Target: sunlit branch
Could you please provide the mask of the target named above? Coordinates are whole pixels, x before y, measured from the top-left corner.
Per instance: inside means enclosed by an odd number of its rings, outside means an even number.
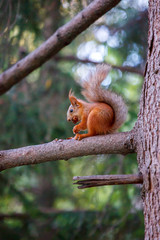
[[[103,136],[90,137],[79,141],[73,139],[67,140],[55,140],[51,142],[44,144],[29,146],[15,149],[7,150],[0,151],[0,169],[1,171],[6,169],[24,165],[27,165],[43,163],[48,161],[65,160],[75,157],[91,155],[104,154],[123,154],[134,153],[135,149],[133,137],[133,132],[121,132],[123,133],[110,134]]]

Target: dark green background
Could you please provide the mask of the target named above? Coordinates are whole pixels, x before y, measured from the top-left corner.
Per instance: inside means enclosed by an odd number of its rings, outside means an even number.
[[[106,239],[131,240],[138,240],[143,239],[144,232],[143,217],[139,186],[111,186],[79,190],[72,183],[73,176],[103,174],[126,174],[137,173],[137,164],[135,155],[122,156],[118,155],[105,155],[76,158],[66,161],[51,162],[33,166],[19,167],[2,172],[0,176],[0,240],[29,240],[70,239],[101,240]],[[62,60],[63,57],[68,55],[98,61],[99,57],[111,64],[118,65],[131,66],[137,69],[143,69],[145,64],[147,48],[147,12],[146,5],[136,1],[123,1],[79,36],[68,46],[59,53],[61,60],[57,60],[53,58],[31,74],[0,98],[0,150],[14,148],[51,141],[56,138],[66,138],[72,136],[72,130],[73,124],[66,121],[66,112],[69,104],[68,93],[71,87],[79,98],[80,96],[79,75],[83,75],[94,65],[90,64],[83,64],[79,62]],[[35,49],[42,43],[60,26],[67,22],[85,6],[86,1],[70,1],[48,0],[44,1],[32,0],[0,0],[0,72],[4,71],[17,61]],[[128,106],[129,111],[127,120],[120,131],[131,130],[136,120],[139,106],[139,100],[143,79],[140,75],[118,70],[112,70],[109,77],[111,81],[110,88],[123,96]]]

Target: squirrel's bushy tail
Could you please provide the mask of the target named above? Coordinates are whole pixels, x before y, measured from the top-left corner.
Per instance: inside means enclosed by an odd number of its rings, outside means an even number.
[[[95,71],[90,73],[88,81],[83,81],[82,86],[83,88],[82,93],[85,98],[90,102],[102,102],[106,103],[112,107],[114,111],[115,117],[115,119],[111,129],[109,132],[114,132],[123,124],[126,119],[127,113],[127,107],[122,97],[113,92],[110,91],[102,88],[101,86],[101,82],[106,78],[111,68],[110,66],[103,64],[99,64],[95,69]]]

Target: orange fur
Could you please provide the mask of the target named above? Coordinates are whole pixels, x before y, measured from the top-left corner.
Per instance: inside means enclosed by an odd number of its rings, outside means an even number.
[[[116,131],[124,121],[126,116],[127,110],[126,106],[121,97],[116,94],[100,88],[100,84],[105,78],[108,73],[110,68],[108,69],[105,65],[101,65],[96,68],[95,74],[91,75],[90,80],[83,85],[84,89],[82,93],[87,99],[91,101],[90,103],[86,102],[75,97],[70,89],[69,97],[71,104],[67,112],[67,120],[75,123],[79,122],[79,125],[74,126],[73,131],[76,140],[80,140],[87,137],[98,135],[105,134]],[[78,132],[88,130],[88,133],[82,134]],[[96,99],[96,101],[93,100]]]

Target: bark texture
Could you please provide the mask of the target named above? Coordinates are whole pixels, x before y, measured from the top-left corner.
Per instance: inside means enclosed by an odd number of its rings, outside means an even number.
[[[62,160],[67,160],[74,157],[89,155],[102,154],[109,154],[113,153],[117,154],[126,154],[135,152],[132,132],[128,132],[124,133],[109,134],[104,136],[99,136],[87,138],[79,141],[73,139],[69,140],[55,140],[51,142],[44,144],[37,145],[24,147],[16,149],[6,150],[0,151],[0,171],[18,166],[33,164],[37,164],[49,161]]]
[[[149,30],[148,43],[149,47],[145,74],[145,78],[142,93],[140,107],[140,111],[137,124],[136,126],[137,130],[137,154],[139,166],[139,169],[143,176],[143,185],[142,196],[144,207],[145,233],[145,240],[160,240],[160,0],[149,0]]]
[[[78,14],[69,22],[63,26],[58,29],[53,35],[38,48],[31,53],[26,57],[18,62],[8,70],[4,72],[0,75],[0,96],[4,93],[34,70],[39,67],[53,56],[58,52],[64,47],[66,46],[82,32],[88,28],[91,24],[108,11],[118,4],[121,0],[94,0],[91,4]]]

